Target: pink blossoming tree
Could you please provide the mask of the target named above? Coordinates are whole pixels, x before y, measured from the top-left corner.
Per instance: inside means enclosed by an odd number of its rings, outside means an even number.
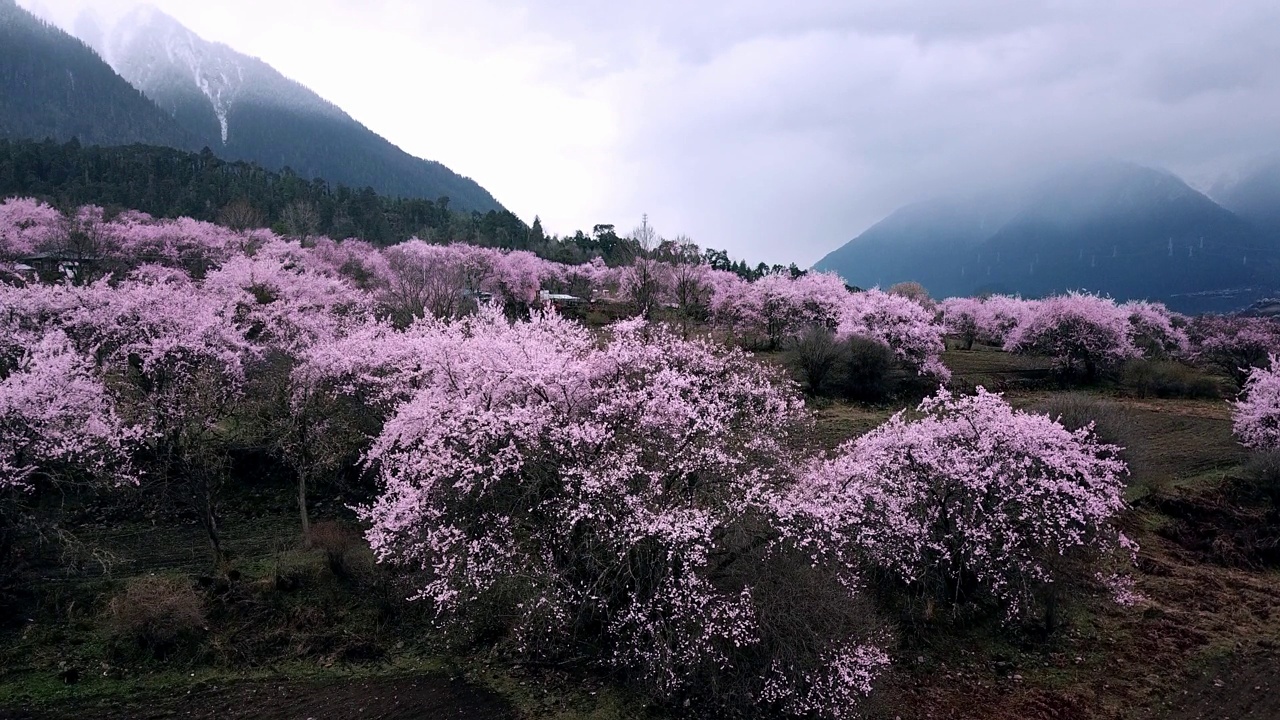
[[[794,531],[806,518],[788,503],[790,438],[802,416],[802,402],[748,356],[703,342],[684,341],[642,321],[619,324],[603,348],[581,327],[549,314],[511,325],[490,311],[461,322],[435,325],[419,363],[430,379],[391,417],[367,456],[385,487],[377,502],[362,513],[377,557],[419,574],[418,598],[430,602],[443,620],[496,624],[518,653],[562,661],[582,652],[657,696],[768,705],[800,715],[849,718],[888,660],[852,584],[839,584],[842,567],[823,565],[841,603],[798,609],[794,599],[802,587],[769,588],[784,557],[798,557],[791,567],[807,569],[836,555],[815,534]],[[785,607],[789,618],[770,614]]]
[[[1270,367],[1270,357],[1280,346],[1280,320],[1273,318],[1205,315],[1197,318],[1191,323],[1190,330],[1194,358],[1230,376],[1242,388],[1252,369]]]
[[[1071,293],[1044,299],[1036,304],[1034,312],[1026,321],[1013,329],[1006,338],[1005,350],[1050,356],[1059,370],[1066,372],[1082,369],[1087,377],[1094,378],[1100,372],[1114,368],[1127,359],[1141,357],[1142,353],[1133,343],[1129,312],[1109,299],[1085,293]]]
[[[0,366],[0,488],[28,488],[37,481],[106,483],[136,480],[129,467],[130,454],[141,433],[125,426],[116,412],[115,405],[89,359],[79,352],[60,330],[50,329],[40,337],[27,336],[31,343],[20,351],[16,364],[8,368]]]
[[[234,306],[180,274],[144,272],[114,287],[102,280],[77,291],[78,305],[58,321],[70,337],[92,354],[110,383],[122,416],[131,425],[142,429],[145,447],[141,454],[144,467],[159,490],[172,490],[197,511],[206,532],[215,563],[223,563],[217,512],[220,488],[225,478],[225,426],[244,385],[246,363],[256,352],[245,336],[247,328],[236,323]]]
[[[873,289],[857,293],[847,293],[848,297],[841,310],[836,333],[841,338],[856,336],[868,338],[888,346],[900,362],[920,376],[928,376],[943,382],[950,380],[951,374],[941,360],[941,353],[945,350],[944,327],[936,321],[934,313],[909,298]]]
[[[15,259],[32,255],[52,243],[66,231],[66,225],[62,214],[51,206],[30,198],[12,198],[0,202],[0,259]]]
[[[842,446],[831,459],[813,465],[803,490],[815,516],[825,518],[830,537],[846,542],[886,574],[918,592],[935,605],[952,606],[959,602],[993,602],[1009,619],[1026,617],[1038,592],[1066,581],[1071,575],[1069,560],[1080,554],[1103,559],[1133,546],[1113,524],[1123,507],[1125,464],[1115,456],[1119,448],[1098,443],[1088,428],[1072,433],[1051,418],[1014,410],[999,396],[979,389],[977,396],[959,397],[942,390],[918,406],[919,420],[900,413],[874,431]]]
[[[1244,446],[1262,451],[1280,451],[1280,363],[1274,354],[1270,356],[1270,369],[1254,368],[1250,373],[1243,390],[1243,398],[1234,405],[1233,421],[1235,435]]]
[[[1133,342],[1146,358],[1184,357],[1190,350],[1189,340],[1185,327],[1187,318],[1170,311],[1161,303],[1142,301],[1131,301],[1120,306],[1121,310],[1128,313]]]

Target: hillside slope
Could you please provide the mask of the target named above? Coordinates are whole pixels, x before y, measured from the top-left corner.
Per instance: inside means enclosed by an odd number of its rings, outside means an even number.
[[[106,30],[85,22],[83,32],[100,40],[99,52],[128,81],[176,119],[178,123],[225,159],[252,161],[274,171],[288,167],[304,178],[319,177],[356,188],[368,186],[383,194],[430,199],[449,197],[452,209],[484,212],[503,209],[491,194],[470,178],[458,175],[440,163],[413,157],[351,118],[347,113],[258,59],[242,54],[223,44],[207,41],[159,10],[143,6]]]
[[[185,149],[199,149],[199,141],[121,77],[84,43],[52,25],[43,22],[11,0],[0,0],[0,109],[0,137],[15,139],[55,139],[63,142],[75,138],[84,144],[114,145],[147,142]]]
[[[1273,240],[1280,243],[1280,156],[1252,168],[1240,177],[1231,182],[1221,184],[1213,190],[1213,196],[1220,204],[1253,223]]]

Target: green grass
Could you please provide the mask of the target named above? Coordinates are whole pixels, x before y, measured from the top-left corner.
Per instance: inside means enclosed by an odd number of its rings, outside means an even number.
[[[942,362],[952,371],[951,388],[963,391],[972,391],[977,385],[993,391],[1034,388],[1042,386],[1049,382],[1051,363],[1048,358],[1007,353],[995,348],[976,346],[973,350],[949,350],[943,353]]]
[[[841,443],[870,431],[885,421],[901,408],[892,405],[878,406],[871,406],[840,401],[824,401],[815,405],[814,416],[815,426],[811,441],[815,447],[825,450],[833,449]]]
[[[1123,455],[1130,466],[1129,500],[1135,500],[1153,491],[1165,490],[1195,481],[1219,479],[1245,462],[1248,456],[1232,437],[1229,405],[1220,400],[1141,399],[1116,397],[1102,392],[1038,392],[1014,394],[1008,398],[1015,406],[1028,410],[1097,420],[1100,440],[1125,447]]]

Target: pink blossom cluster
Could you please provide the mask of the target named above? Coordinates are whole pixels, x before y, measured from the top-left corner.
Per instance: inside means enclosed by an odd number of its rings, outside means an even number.
[[[839,323],[850,294],[839,276],[827,273],[809,273],[796,279],[785,273],[775,273],[764,276],[753,282],[735,281],[724,278],[716,285],[711,308],[716,322],[755,345],[767,347],[778,347],[785,340],[812,326],[826,327],[834,330]]]
[[[944,383],[952,377],[949,370],[942,362],[940,356],[945,349],[944,329],[933,313],[909,298],[872,289],[864,292],[848,294],[848,300],[843,307],[837,328],[837,335],[842,338],[853,336],[867,337],[888,346],[899,360],[922,376],[929,376]]]
[[[714,282],[711,308],[713,321],[754,345],[773,348],[813,326],[829,328],[841,339],[856,335],[869,338],[889,347],[901,361],[916,372],[945,381],[951,376],[939,357],[945,349],[943,327],[929,310],[908,298],[874,289],[863,292],[850,292],[841,278],[831,273],[811,272],[796,278],[786,274],[770,274],[750,283],[719,278]]]
[[[30,256],[66,232],[65,222],[61,213],[50,206],[30,198],[9,198],[0,203],[0,259],[14,259]]]
[[[237,323],[250,327],[258,343],[296,355],[315,344],[327,342],[369,322],[374,314],[374,302],[369,294],[358,289],[345,277],[298,244],[276,240],[265,244],[253,254],[232,257],[207,276],[201,285],[203,292],[209,293],[231,306]]]
[[[136,479],[128,465],[129,453],[141,433],[123,423],[101,378],[94,371],[90,358],[79,352],[62,331],[52,330],[37,338],[31,337],[11,368],[0,367],[0,489],[31,486],[35,474],[58,479],[125,482]],[[11,356],[15,347],[6,343]]]
[[[949,298],[940,304],[947,333],[960,339],[968,350],[975,342],[1003,346],[1006,350],[1050,355],[1061,369],[1082,368],[1089,374],[1112,367],[1126,359],[1138,357],[1186,357],[1190,348],[1186,318],[1170,311],[1161,303],[1138,301],[1119,304],[1110,299],[1085,293],[1070,293],[1041,300],[1029,300],[999,295],[982,298]]]
[[[97,418],[77,425],[106,449],[112,448],[98,428],[115,428],[120,438],[142,439],[149,444],[178,442],[183,433],[213,431],[242,391],[250,363],[270,352],[300,355],[309,345],[325,343],[371,321],[369,297],[307,259],[297,246],[276,241],[263,246],[255,256],[237,256],[202,280],[193,280],[181,269],[144,264],[122,279],[108,278],[84,286],[56,285],[0,286],[0,370],[12,370],[5,382],[29,384],[56,371],[68,387],[66,397],[80,399],[77,406]],[[99,388],[99,402],[88,399],[89,387]],[[55,339],[62,354],[49,354]],[[26,432],[44,426],[32,420]]]
[[[1280,358],[1273,354],[1270,358],[1270,369],[1253,368],[1245,384],[1242,399],[1234,404],[1233,423],[1235,435],[1244,446],[1263,451],[1280,451]]]
[[[129,267],[144,263],[181,267],[199,274],[254,246],[275,239],[269,231],[236,232],[214,224],[185,218],[170,220],[155,219],[147,214],[133,211],[122,213],[108,222],[102,220],[101,208],[81,208],[77,221],[84,233],[97,233],[102,237],[101,254]]]
[[[1168,357],[1185,357],[1190,351],[1189,337],[1186,330],[1188,319],[1178,313],[1174,313],[1161,303],[1145,301],[1130,301],[1119,307],[1128,313],[1132,340],[1146,358]]]
[[[92,259],[104,270],[135,267],[147,263],[183,267],[196,272],[215,266],[231,256],[275,237],[268,231],[236,232],[214,224],[189,219],[161,220],[136,211],[126,211],[108,220],[102,207],[87,205],[66,216],[54,208],[29,198],[13,198],[0,203],[0,258],[14,259],[45,253]]]
[[[969,350],[975,341],[987,345],[1003,346],[1009,333],[1028,319],[1036,308],[1036,302],[1005,295],[994,295],[980,298],[948,298],[940,304],[946,333],[959,337]]]
[[[1081,552],[1104,557],[1133,546],[1114,526],[1115,517],[1125,507],[1123,477],[1128,473],[1114,446],[1099,444],[1088,427],[1072,433],[1050,417],[1014,410],[999,396],[979,388],[976,396],[960,397],[943,390],[920,404],[916,420],[901,412],[877,429],[840,447],[832,458],[812,464],[801,490],[804,504],[823,519],[830,537],[853,544],[882,570],[944,604],[986,596],[997,601],[1010,619],[1027,615],[1038,589],[1062,580],[1067,556]]]
[[[449,245],[432,245],[416,238],[384,250],[387,263],[383,294],[385,303],[403,318],[431,315],[437,317],[454,317],[474,309],[478,298],[488,295],[510,306],[527,306],[535,303],[542,288],[566,277],[566,266],[546,261],[527,251],[503,251],[457,243]]]

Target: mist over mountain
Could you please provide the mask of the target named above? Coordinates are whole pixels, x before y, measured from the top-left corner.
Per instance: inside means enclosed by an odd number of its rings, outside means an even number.
[[[918,280],[936,297],[1002,292],[1034,297],[1078,289],[1110,295],[1120,300],[1147,298],[1160,300],[1185,311],[1225,310],[1241,307],[1280,288],[1280,242],[1252,221],[1228,210],[1166,171],[1111,161],[1065,167],[1025,186],[986,196],[933,200],[904,207],[818,262],[815,267],[838,272],[855,285],[866,286]]]
[[[1274,241],[1280,242],[1280,157],[1273,157],[1267,161],[1257,164],[1235,179],[1220,183],[1211,190],[1213,197],[1222,205],[1255,224]]]
[[[63,142],[75,138],[85,144],[118,145],[136,143],[151,143],[186,149],[200,149],[199,141],[116,73],[86,44],[16,5],[15,0],[0,0],[0,137],[19,139],[55,139]]]

